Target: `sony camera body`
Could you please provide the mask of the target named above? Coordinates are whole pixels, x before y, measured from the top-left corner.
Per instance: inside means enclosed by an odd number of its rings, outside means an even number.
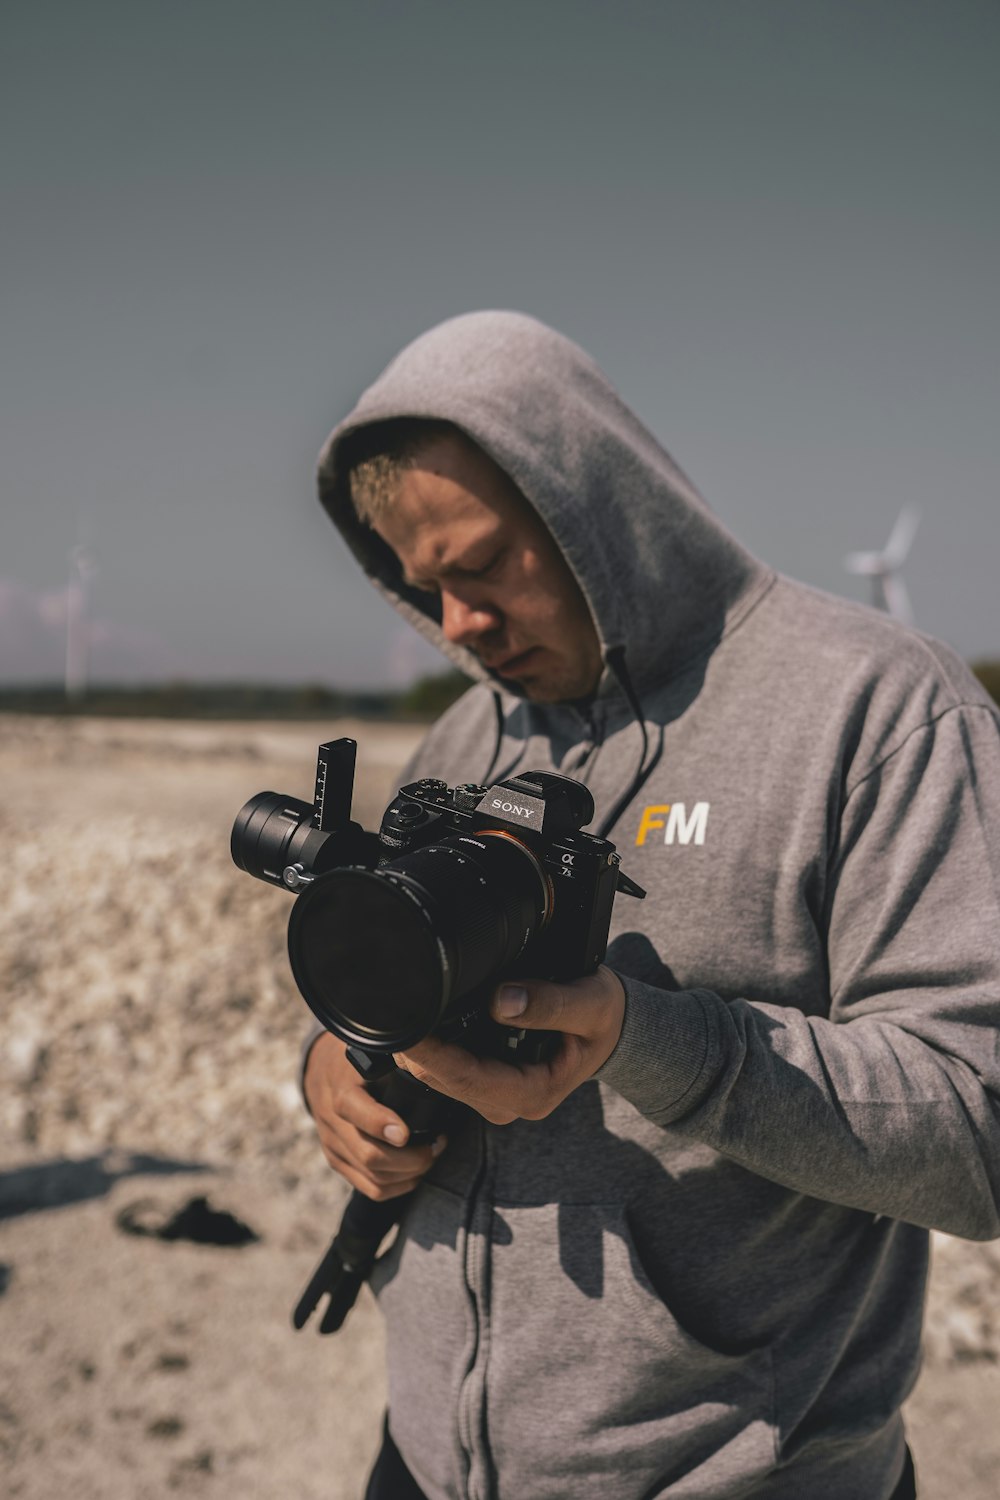
[[[343,738],[320,746],[313,805],[264,791],[244,805],[233,827],[232,852],[238,867],[297,894],[289,924],[289,957],[298,988],[317,1019],[354,1049],[376,1055],[402,1051],[433,1031],[479,1051],[520,1061],[536,1056],[545,1039],[493,1023],[486,1014],[488,998],[499,979],[521,976],[568,980],[593,971],[604,956],[615,893],[645,894],[623,874],[613,843],[582,831],[594,814],[593,798],[581,783],[551,772],[529,771],[492,785],[455,785],[429,777],[402,787],[387,808],[376,836],[350,820],[356,744]]]

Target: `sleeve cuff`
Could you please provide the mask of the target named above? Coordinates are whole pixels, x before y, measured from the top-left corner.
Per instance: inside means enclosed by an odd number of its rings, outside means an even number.
[[[309,1057],[312,1048],[316,1041],[325,1033],[325,1028],[317,1021],[312,1025],[303,1042],[300,1055],[298,1075],[299,1091],[304,1105],[308,1113],[312,1114],[305,1091],[305,1075]]]
[[[624,1097],[646,1116],[661,1125],[671,1125],[698,1106],[712,1087],[722,1068],[722,1048],[712,1001],[717,999],[705,990],[669,992],[619,974],[625,990],[626,1006],[622,1030],[616,1049],[595,1076]]]

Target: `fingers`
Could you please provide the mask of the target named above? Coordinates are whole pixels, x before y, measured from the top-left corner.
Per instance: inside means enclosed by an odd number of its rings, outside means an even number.
[[[409,1130],[402,1118],[375,1099],[346,1057],[343,1043],[330,1035],[320,1038],[312,1048],[306,1065],[305,1092],[315,1121],[320,1143],[329,1165],[357,1189],[378,1202],[413,1190],[445,1145],[443,1136],[433,1147],[409,1145]]]
[[[408,1127],[399,1115],[374,1098],[363,1085],[361,1078],[357,1074],[358,1086],[350,1079],[340,1088],[331,1101],[336,1115],[366,1135],[377,1140],[383,1140],[396,1147],[405,1147],[409,1137]]]
[[[506,1125],[517,1119],[538,1120],[550,1115],[574,1088],[591,1078],[609,1057],[620,1037],[625,1011],[625,991],[620,979],[604,966],[593,974],[568,983],[528,980],[504,983],[493,998],[491,1014],[505,1025],[551,1031],[556,1039],[548,1059],[536,1064],[517,1064],[477,1056],[431,1036],[396,1059],[418,1079],[437,1091],[468,1104],[491,1124]]]
[[[618,1044],[625,1016],[625,989],[619,977],[603,965],[594,973],[568,983],[528,979],[502,984],[493,998],[491,1012],[495,1019],[509,1026],[553,1032],[556,1039],[545,1062],[523,1065],[476,1055],[431,1035],[396,1058],[397,1063],[435,1091],[467,1104],[491,1124],[506,1125],[518,1119],[539,1120],[552,1113],[575,1088],[595,1076]],[[431,1148],[410,1146],[407,1129],[400,1117],[370,1095],[346,1059],[343,1045],[331,1037],[317,1042],[307,1064],[306,1090],[328,1161],[350,1184],[378,1201],[410,1191],[431,1166],[436,1152]]]
[[[396,1148],[372,1139],[350,1127],[335,1129],[324,1125],[319,1128],[320,1142],[328,1163],[354,1187],[376,1201],[383,1201],[409,1192],[415,1188],[443,1149],[445,1142],[442,1136],[433,1146]]]
[[[475,1056],[462,1048],[429,1037],[406,1053],[397,1055],[397,1062],[421,1082],[441,1093],[468,1104],[492,1124],[508,1124],[519,1118],[541,1117],[550,1110],[542,1108],[537,1116],[529,1112],[538,1107],[534,1101],[544,1090],[543,1079],[550,1076],[550,1064],[516,1065],[503,1061]]]
[[[493,998],[491,1010],[493,1017],[503,1024],[531,1029],[550,1030],[595,1039],[616,1028],[620,1032],[624,1008],[624,989],[618,976],[602,964],[594,973],[569,982],[552,982],[541,980],[522,980],[508,982],[500,986]]]

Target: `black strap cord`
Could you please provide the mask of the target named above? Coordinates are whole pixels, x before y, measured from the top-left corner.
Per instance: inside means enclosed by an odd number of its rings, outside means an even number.
[[[649,734],[641,703],[630,679],[625,662],[625,646],[608,647],[605,656],[606,665],[617,680],[639,726],[641,738],[641,748],[638,766],[632,780],[609,814],[604,818],[597,832],[599,837],[608,837],[612,829],[642,788],[646,781],[661,759],[663,749],[664,733],[663,725],[658,725],[658,741],[647,764],[649,749]]]

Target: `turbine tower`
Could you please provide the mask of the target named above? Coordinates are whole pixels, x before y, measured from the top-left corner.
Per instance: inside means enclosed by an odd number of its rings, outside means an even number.
[[[90,584],[96,570],[94,559],[86,547],[81,544],[74,547],[70,555],[70,574],[67,592],[66,630],[65,693],[68,702],[79,702],[86,693],[89,659],[89,608]]]
[[[901,568],[909,553],[919,520],[919,512],[912,507],[904,506],[900,511],[885,547],[880,551],[851,553],[844,559],[844,566],[850,573],[871,578],[874,604],[905,624],[913,624],[913,615],[907,591],[901,573]]]

